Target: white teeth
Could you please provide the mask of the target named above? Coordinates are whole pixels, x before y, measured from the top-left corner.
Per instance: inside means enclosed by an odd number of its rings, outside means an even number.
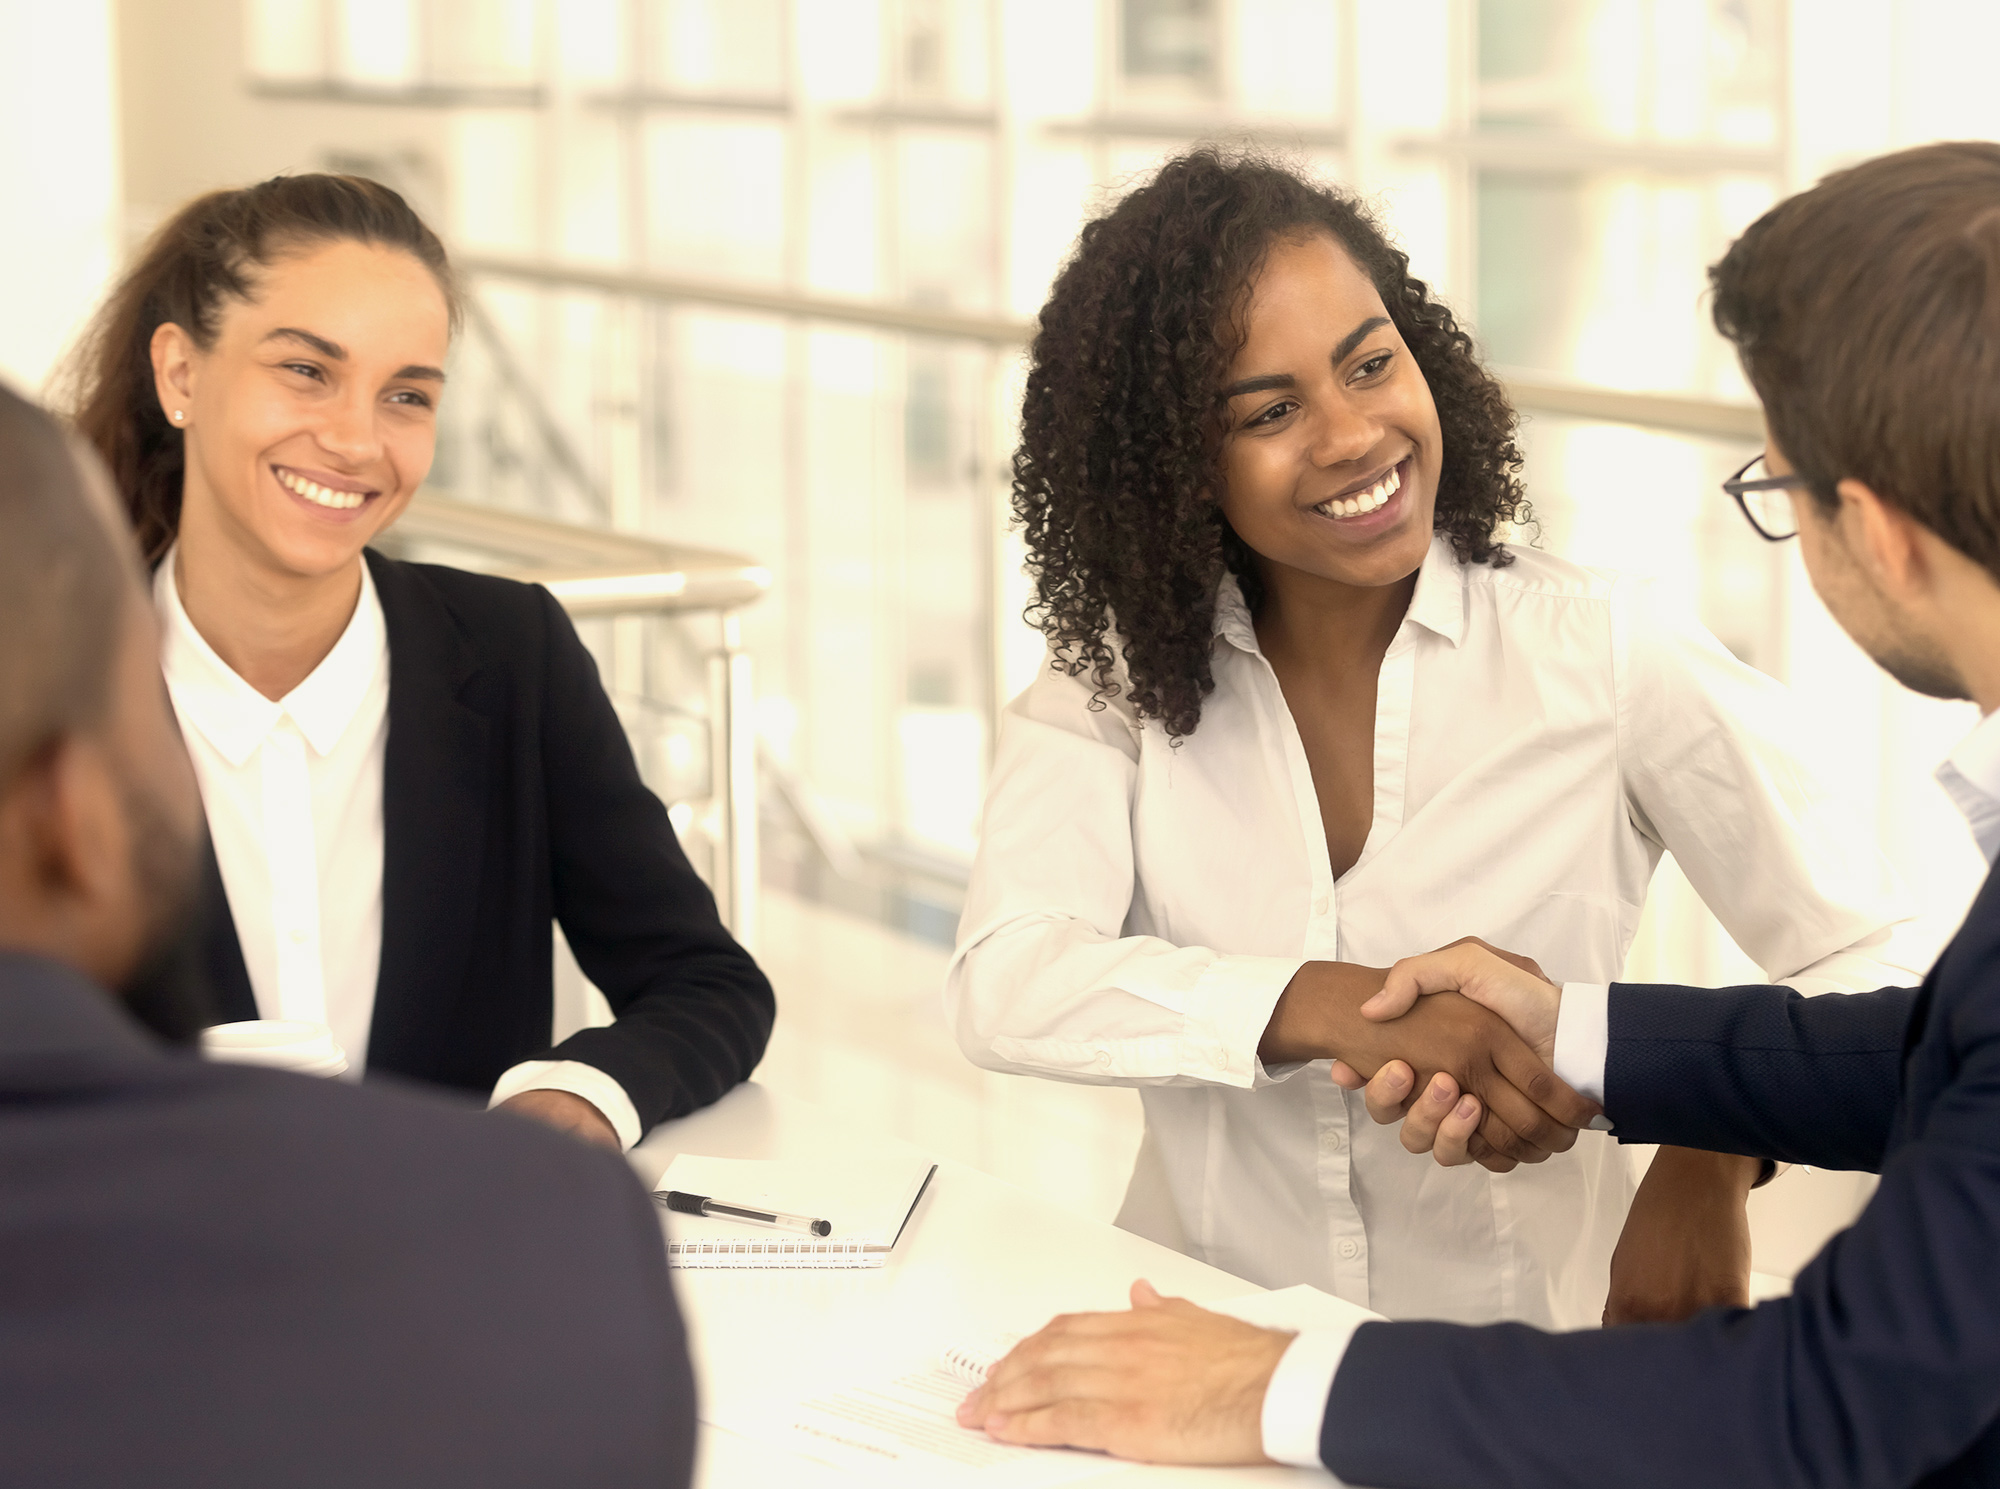
[[[318,505],[337,510],[349,510],[359,507],[366,498],[365,493],[340,491],[329,488],[287,470],[279,469],[275,472],[279,480],[287,489]]]
[[[1399,469],[1393,468],[1374,486],[1350,498],[1329,500],[1315,509],[1326,515],[1337,518],[1360,515],[1377,510],[1388,504],[1400,488]]]

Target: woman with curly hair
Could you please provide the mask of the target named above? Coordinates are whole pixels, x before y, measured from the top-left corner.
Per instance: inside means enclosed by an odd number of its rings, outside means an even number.
[[[1202,149],[1176,159],[1087,227],[1055,286],[1032,351],[1014,486],[1051,663],[1007,710],[946,1000],[962,1049],[987,1068],[1141,1089],[1147,1129],[1120,1223],[1267,1286],[1307,1282],[1390,1315],[1579,1326],[1745,1302],[1750,1277],[1746,1193],[1767,1174],[1756,1160],[1663,1149],[1641,1185],[1602,1133],[1576,1134],[1579,1103],[1499,1021],[1446,994],[1387,1027],[1358,1014],[1391,962],[1470,934],[1537,960],[1553,978],[1605,983],[1619,976],[1655,864],[1669,849],[1733,936],[1772,976],[1811,992],[1877,987],[1913,971],[1891,943],[1904,911],[1864,826],[1802,760],[1782,689],[1651,603],[1647,586],[1502,541],[1527,516],[1511,407],[1464,332],[1358,202],[1259,156]],[[1483,1166],[1446,1170],[1408,1152],[1337,1082],[1381,1070],[1395,1053],[1417,1101],[1485,1097]]]

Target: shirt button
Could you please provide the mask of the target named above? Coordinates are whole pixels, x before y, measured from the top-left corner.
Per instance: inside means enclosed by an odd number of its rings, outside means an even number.
[[[1313,913],[1323,916],[1328,913],[1331,903],[1331,896],[1323,892],[1313,900]]]
[[[1351,1260],[1359,1254],[1361,1248],[1359,1243],[1350,1238],[1344,1238],[1338,1242],[1336,1250],[1339,1257],[1346,1260]]]
[[[304,945],[308,939],[308,932],[302,928],[294,928],[288,934],[288,939],[295,945]]]
[[[1101,1050],[1093,1057],[1093,1063],[1099,1070],[1108,1069],[1112,1063],[1112,1057],[1110,1052]]]
[[[1327,1152],[1338,1152],[1343,1144],[1342,1134],[1337,1130],[1329,1129],[1322,1136],[1322,1143]]]

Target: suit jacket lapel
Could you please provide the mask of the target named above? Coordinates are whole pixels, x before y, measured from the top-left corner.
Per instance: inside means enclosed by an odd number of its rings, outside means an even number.
[[[369,1046],[369,1068],[421,1075],[431,1062],[467,961],[476,918],[488,803],[490,722],[458,697],[480,666],[456,616],[416,570],[370,551],[366,554],[382,606],[391,659],[383,796],[384,840],[382,953]]]
[[[202,838],[201,892],[202,898],[204,965],[216,1000],[214,1008],[218,1023],[255,1020],[260,1017],[213,846],[205,831]]]

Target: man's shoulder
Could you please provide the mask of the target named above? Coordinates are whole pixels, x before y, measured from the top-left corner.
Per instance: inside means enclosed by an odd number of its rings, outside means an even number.
[[[481,1173],[501,1195],[540,1189],[555,1180],[568,1187],[623,1192],[637,1181],[623,1161],[554,1130],[509,1114],[488,1112],[466,1100],[389,1078],[360,1085],[232,1066],[213,1090],[218,1110],[238,1104],[260,1116],[263,1133],[292,1153],[309,1146],[329,1155],[358,1154],[376,1173],[432,1180],[439,1169]]]
[[[100,1143],[172,1182],[149,1189],[164,1211],[182,1211],[167,1223],[198,1229],[204,1222],[201,1195],[223,1206],[214,1219],[232,1230],[258,1229],[275,1239],[363,1231],[425,1243],[482,1232],[481,1250],[493,1260],[560,1238],[632,1263],[651,1239],[650,1208],[624,1160],[534,1123],[418,1087],[377,1080],[362,1086],[260,1069],[163,1059],[69,1086],[68,1119],[52,1111],[43,1130],[0,1121],[0,1149],[45,1143],[59,1126],[67,1143]]]

